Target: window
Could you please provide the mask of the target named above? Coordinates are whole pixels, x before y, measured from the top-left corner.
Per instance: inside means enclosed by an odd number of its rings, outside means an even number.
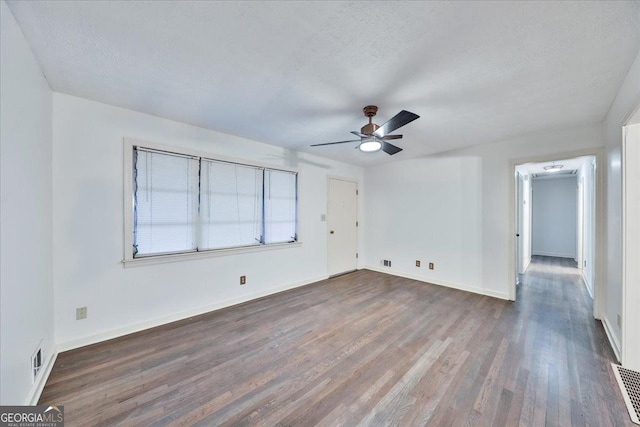
[[[137,149],[134,153],[134,232],[133,254],[157,254],[193,251],[197,249],[196,237],[194,232],[197,219],[198,201],[198,160],[189,157]]]
[[[291,242],[296,241],[296,212],[297,208],[296,175],[288,172],[273,170],[266,170],[264,182],[265,184],[264,209],[265,215],[265,232],[264,232],[266,243],[272,243]]]
[[[132,254],[133,258],[162,255],[297,242],[297,173],[293,172],[150,149],[133,145],[133,171],[132,175],[133,219]]]
[[[215,249],[253,245],[262,243],[262,210],[264,170],[256,167],[206,160],[202,160],[201,167],[200,241],[202,249]]]

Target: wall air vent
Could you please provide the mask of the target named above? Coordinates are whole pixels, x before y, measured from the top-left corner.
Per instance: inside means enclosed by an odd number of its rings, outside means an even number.
[[[640,424],[640,373],[624,368],[618,365],[612,364],[615,376],[617,380],[631,419],[636,424]]]
[[[32,382],[36,383],[35,382],[35,381],[42,366],[42,352],[41,348],[38,348],[34,353],[32,356],[31,360],[32,374]]]

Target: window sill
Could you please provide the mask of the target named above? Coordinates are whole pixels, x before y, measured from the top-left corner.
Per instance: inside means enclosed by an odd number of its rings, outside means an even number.
[[[152,256],[123,260],[122,263],[125,268],[135,267],[173,262],[187,261],[192,260],[215,257],[241,254],[290,248],[298,247],[302,246],[302,242],[294,242],[292,243],[282,243],[256,246],[224,249],[210,250],[199,252],[195,252]]]

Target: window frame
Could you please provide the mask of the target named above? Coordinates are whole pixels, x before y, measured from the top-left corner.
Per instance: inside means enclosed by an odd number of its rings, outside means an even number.
[[[159,144],[125,137],[123,145],[123,190],[124,234],[123,263],[124,267],[128,267],[205,258],[230,255],[283,249],[302,246],[300,211],[300,174],[297,169],[217,155],[213,153]],[[204,159],[266,169],[288,172],[296,174],[296,235],[297,239],[295,242],[267,243],[256,245],[182,252],[156,254],[152,254],[135,257],[133,253],[134,211],[133,172],[133,163],[134,159],[133,152],[135,147],[172,154],[203,158]]]

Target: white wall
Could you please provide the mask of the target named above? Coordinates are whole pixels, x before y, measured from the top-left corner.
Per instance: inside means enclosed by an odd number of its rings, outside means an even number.
[[[53,103],[53,178],[54,270],[56,339],[63,350],[154,325],[320,279],[327,276],[326,223],[320,221],[321,214],[326,213],[328,174],[358,179],[363,189],[363,169],[313,156],[299,157],[280,148],[55,92]],[[300,234],[303,246],[275,250],[128,268],[123,267],[123,138],[131,138],[252,161],[297,167],[299,172]],[[88,319],[75,321],[75,308],[88,306]],[[247,275],[247,285],[240,287],[239,275]],[[359,208],[364,201],[360,191]]]
[[[607,158],[606,173],[607,184],[606,201],[606,234],[607,238],[606,281],[606,302],[603,318],[605,328],[614,342],[614,346],[620,347],[621,329],[617,322],[617,315],[622,313],[622,194],[621,161],[622,127],[640,103],[640,52],[636,57],[604,121],[604,127]]]
[[[0,71],[0,251],[0,350],[0,405],[29,403],[39,383],[32,384],[30,364],[32,355],[41,341],[46,363],[50,362],[54,352],[54,340],[52,266],[52,194],[51,173],[52,138],[51,134],[52,112],[52,92],[8,6],[2,1],[0,5],[1,26]],[[43,377],[44,367],[38,379]]]
[[[533,179],[533,186],[532,209],[533,213],[532,222],[532,254],[576,259],[577,207],[577,186],[576,175],[571,177],[545,178]]]
[[[510,297],[513,251],[509,246],[514,237],[509,232],[514,195],[510,190],[513,180],[512,160],[524,162],[535,157],[552,155],[602,146],[602,126],[596,124],[561,130],[526,135],[506,141],[367,168],[365,174],[367,189],[365,204],[365,243],[367,250],[365,262],[371,268],[504,298]],[[381,266],[381,259],[391,259],[393,267],[389,269]],[[427,270],[430,261],[435,263],[435,271]],[[421,259],[422,267],[415,267],[415,259]]]

